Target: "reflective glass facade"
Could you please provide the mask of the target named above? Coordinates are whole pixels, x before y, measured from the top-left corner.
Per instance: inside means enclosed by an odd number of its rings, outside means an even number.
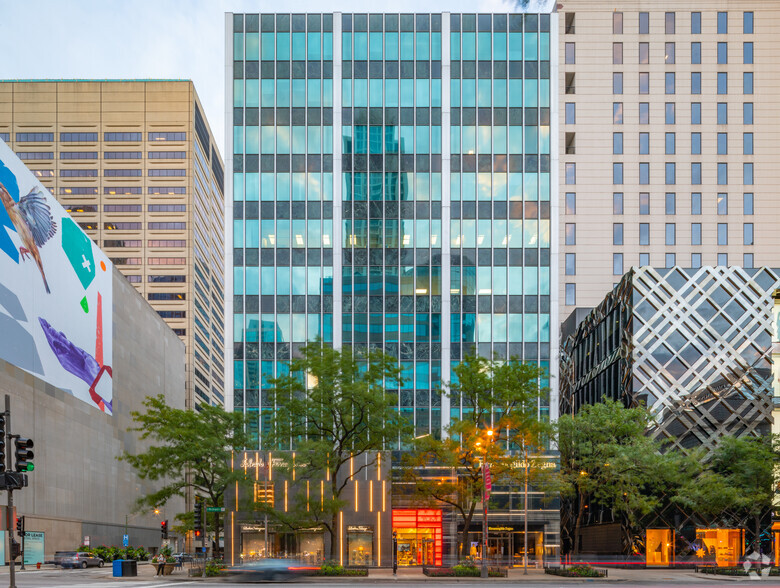
[[[234,14],[228,25],[228,53],[233,59],[232,79],[227,80],[228,104],[232,103],[232,125],[227,152],[232,153],[233,245],[233,381],[235,409],[256,414],[259,436],[275,410],[263,394],[264,381],[304,342],[320,336],[326,343],[358,349],[380,348],[399,360],[405,382],[398,392],[399,410],[414,419],[416,435],[437,434],[462,408],[436,390],[451,378],[451,365],[470,353],[507,358],[513,356],[549,366],[557,338],[551,267],[557,267],[557,246],[550,220],[557,212],[555,118],[555,31],[550,14],[334,14]],[[555,417],[558,395],[538,407],[543,418]]]

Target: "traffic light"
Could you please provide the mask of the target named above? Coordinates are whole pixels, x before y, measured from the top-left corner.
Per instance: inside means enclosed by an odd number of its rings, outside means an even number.
[[[14,439],[15,447],[15,472],[29,472],[34,470],[34,463],[32,462],[34,455],[32,449],[34,446],[33,440],[19,437]]]
[[[167,539],[168,537],[168,521],[166,520],[161,522],[161,535],[163,539]]]
[[[195,501],[194,518],[194,529],[197,537],[203,529],[203,516],[202,507],[203,503],[197,496]]]
[[[17,517],[16,522],[16,530],[20,537],[24,534],[24,516],[20,516],[22,517]]]
[[[0,473],[4,472],[6,468],[5,463],[6,463],[5,454],[5,441],[6,437],[5,422],[5,416],[0,414]]]

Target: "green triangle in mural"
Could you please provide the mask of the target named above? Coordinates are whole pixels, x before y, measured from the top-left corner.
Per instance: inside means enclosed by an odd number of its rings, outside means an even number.
[[[89,313],[89,307],[88,302],[86,297],[85,295],[80,302],[80,304],[85,313]]]

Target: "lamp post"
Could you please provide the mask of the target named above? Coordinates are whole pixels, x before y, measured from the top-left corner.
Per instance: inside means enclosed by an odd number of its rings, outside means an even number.
[[[524,437],[523,442],[524,466],[524,543],[523,574],[527,576],[528,541],[528,466],[529,468],[527,446]]]
[[[485,455],[483,460],[482,469],[483,493],[483,510],[482,533],[482,547],[481,570],[480,574],[481,578],[488,578],[487,558],[488,552],[488,504],[489,494],[487,486],[488,464],[488,450],[494,433],[491,428],[486,431],[487,437],[487,442],[485,446]],[[476,444],[478,448],[481,444],[479,440]]]

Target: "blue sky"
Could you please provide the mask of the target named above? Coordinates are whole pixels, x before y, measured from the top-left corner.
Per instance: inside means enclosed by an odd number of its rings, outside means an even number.
[[[368,7],[372,12],[459,11],[467,12],[510,11],[514,3],[510,0],[450,0],[446,2],[425,0],[398,0],[368,3],[363,0],[337,0],[330,2],[311,0],[289,0],[283,3],[239,0],[0,0],[0,79],[91,79],[172,78],[193,80],[220,148],[224,153],[224,32],[225,12],[270,12],[282,9],[292,12],[323,11],[364,12]]]

